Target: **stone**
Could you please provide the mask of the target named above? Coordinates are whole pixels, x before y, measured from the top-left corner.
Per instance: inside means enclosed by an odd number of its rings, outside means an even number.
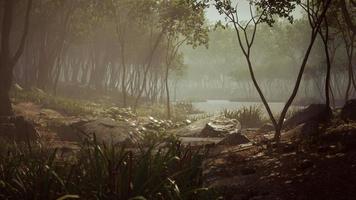
[[[115,121],[109,118],[99,118],[99,119],[88,121],[81,121],[70,125],[80,133],[82,139],[87,138],[92,138],[95,133],[96,139],[100,142],[108,142],[121,143],[125,144],[132,145],[136,144],[140,137],[139,132],[135,127],[130,126],[130,122],[120,121]]]
[[[178,136],[183,137],[198,137],[198,136],[204,128],[206,125],[208,123],[214,119],[215,118],[205,118],[207,119],[203,119],[193,122],[187,126],[173,130],[172,132]]]
[[[312,104],[307,107],[307,108],[300,111],[293,116],[287,120],[286,120],[283,127],[289,129],[299,125],[299,124],[308,123],[312,121],[315,122],[321,122],[329,120],[332,114],[331,109],[329,108],[324,104]]]
[[[233,119],[229,119],[222,117],[220,117],[213,120],[206,124],[203,130],[201,131],[200,136],[203,137],[226,137],[227,135],[236,134],[240,132],[241,130],[241,125],[237,120]]]
[[[287,131],[282,133],[281,138],[282,141],[301,141],[307,139],[312,139],[312,137],[318,135],[319,131],[319,126],[318,122],[314,121],[310,121],[305,123],[297,125],[297,126]]]
[[[356,120],[356,99],[350,99],[352,100],[348,100],[343,107],[341,111],[340,117],[344,120]]]
[[[265,123],[259,130],[259,132],[267,132],[275,130],[274,129],[274,128],[273,124],[269,123]]]
[[[245,135],[238,133],[233,133],[235,134],[231,134],[227,136],[221,141],[217,144],[220,145],[236,145],[247,144],[251,142]]]

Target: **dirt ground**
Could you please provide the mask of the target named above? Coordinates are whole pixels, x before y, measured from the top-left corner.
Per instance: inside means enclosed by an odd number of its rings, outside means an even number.
[[[305,144],[297,144],[294,142],[286,140],[277,148],[261,144],[246,146],[217,146],[213,148],[209,156],[204,163],[204,175],[207,186],[216,188],[224,194],[225,199],[248,200],[255,200],[259,199],[268,200],[287,200],[291,199],[302,200],[352,200],[356,199],[356,123],[349,123],[329,128],[319,136],[318,142],[312,142]],[[259,134],[255,132],[254,139]]]
[[[204,186],[215,188],[223,194],[224,199],[247,200],[294,200],[356,200],[356,122],[350,123],[335,123],[330,125],[318,137],[317,142],[301,142],[297,143],[290,138],[285,136],[280,146],[263,142],[263,138],[272,137],[253,129],[244,133],[253,143],[238,145],[212,145],[208,156],[204,162],[203,167]],[[46,143],[52,147],[76,149],[76,143],[59,134],[53,127],[58,127],[84,119],[74,116],[69,116],[50,109],[45,109],[28,101],[13,106],[16,114],[21,115],[33,122],[37,130]],[[219,139],[212,142],[217,143]]]

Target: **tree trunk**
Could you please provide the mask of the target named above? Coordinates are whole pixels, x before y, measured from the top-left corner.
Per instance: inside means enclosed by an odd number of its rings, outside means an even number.
[[[12,72],[15,65],[23,51],[26,37],[28,32],[29,20],[29,16],[32,4],[32,0],[28,1],[26,13],[25,17],[24,30],[22,36],[20,40],[20,44],[18,48],[13,56],[11,56],[10,43],[10,36],[12,27],[13,17],[13,13],[14,5],[15,1],[11,0],[6,0],[4,3],[4,12],[2,20],[1,44],[0,65],[0,116],[8,116],[13,114],[12,109],[10,98],[9,94],[12,82],[13,75]]]
[[[167,65],[166,67],[165,78],[165,82],[166,94],[167,114],[167,119],[170,119],[171,117],[170,101],[169,85],[168,82],[169,69],[169,65]]]
[[[0,77],[0,116],[8,116],[13,114],[10,100],[9,93],[11,87],[12,79],[12,71],[8,64],[5,62],[3,61],[7,59],[5,59],[1,58]]]

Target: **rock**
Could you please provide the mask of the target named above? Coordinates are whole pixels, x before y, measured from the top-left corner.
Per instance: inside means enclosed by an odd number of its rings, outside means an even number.
[[[205,118],[207,119],[202,119],[194,122],[188,125],[178,129],[172,131],[178,136],[183,137],[198,137],[198,136],[204,128],[206,125],[208,123],[214,119],[215,118]]]
[[[356,120],[356,99],[350,99],[352,100],[348,100],[343,107],[340,115],[343,120]]]
[[[10,116],[8,117],[0,117],[0,137],[4,137],[11,140],[20,141],[32,141],[36,140],[40,137],[39,136],[35,128],[34,129],[34,125],[24,119],[24,117],[20,116]]]
[[[281,134],[281,140],[288,141],[299,141],[309,138],[307,139],[311,139],[311,137],[317,135],[319,131],[319,126],[318,122],[314,121],[309,121],[309,122],[301,124],[300,124],[292,129],[289,130]]]
[[[123,108],[115,107],[115,106],[104,110],[103,115],[104,117],[116,119],[114,120],[119,121],[125,121],[125,119],[130,118],[135,118],[136,116],[132,110],[130,109],[132,108]]]
[[[130,145],[136,144],[139,138],[140,138],[139,133],[134,127],[130,126],[130,122],[120,121],[115,121],[111,119],[107,118],[98,119],[89,121],[79,122],[72,124],[71,126],[78,131],[82,138],[92,138],[95,133],[96,139],[100,142],[107,142],[122,143]]]
[[[199,136],[204,137],[224,137],[228,135],[235,134],[239,133],[241,130],[241,125],[237,120],[233,119],[229,119],[222,117],[220,117],[213,120],[206,124],[206,125],[199,135]]]
[[[297,113],[286,121],[284,124],[284,127],[289,129],[301,124],[313,121],[314,122],[321,122],[329,120],[332,114],[331,110],[324,104],[311,104],[305,109]]]
[[[275,130],[274,129],[274,128],[273,124],[269,123],[265,123],[259,130],[259,132],[267,132]]]
[[[234,133],[236,134],[231,134],[225,137],[223,140],[218,143],[218,145],[235,145],[246,144],[251,142],[245,135],[238,133]]]

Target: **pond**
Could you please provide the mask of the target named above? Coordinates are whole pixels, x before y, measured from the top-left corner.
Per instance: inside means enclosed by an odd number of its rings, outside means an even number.
[[[207,113],[212,113],[212,114],[220,112],[224,110],[224,109],[233,110],[239,109],[243,107],[247,107],[256,105],[261,107],[262,109],[265,113],[267,116],[267,112],[264,107],[262,103],[263,102],[240,102],[225,100],[208,100],[204,102],[194,102],[192,103],[194,108],[198,109]],[[271,109],[273,113],[280,113],[282,110],[285,104],[284,102],[272,102],[274,103],[269,103]],[[298,106],[291,106],[290,110],[291,109],[296,108],[301,108]]]

